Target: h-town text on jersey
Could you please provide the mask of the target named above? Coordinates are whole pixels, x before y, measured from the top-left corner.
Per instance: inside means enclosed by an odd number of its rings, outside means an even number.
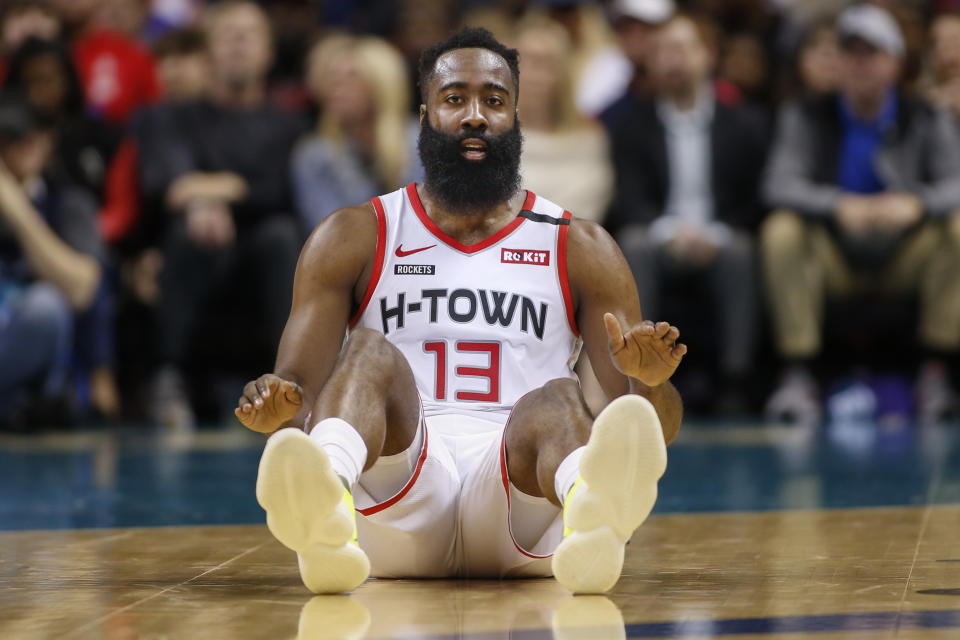
[[[543,340],[548,308],[547,302],[537,302],[526,296],[502,291],[480,289],[476,290],[461,288],[451,290],[439,289],[422,289],[418,300],[407,298],[407,292],[398,293],[392,301],[385,297],[379,298],[383,333],[387,336],[391,330],[403,329],[408,315],[423,313],[429,323],[437,323],[441,313],[446,313],[451,320],[458,323],[469,323],[475,320],[484,321],[489,325],[502,327],[519,326],[521,332],[532,331],[539,340]]]

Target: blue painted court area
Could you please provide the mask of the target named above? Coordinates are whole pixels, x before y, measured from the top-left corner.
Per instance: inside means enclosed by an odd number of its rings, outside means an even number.
[[[264,515],[254,498],[254,482],[263,439],[235,425],[176,437],[148,433],[133,428],[68,434],[0,437],[0,530],[15,530],[217,524],[262,524]],[[866,423],[834,425],[811,430],[757,425],[690,424],[669,450],[670,464],[661,485],[657,513],[832,508],[960,503],[960,424],[894,427]]]

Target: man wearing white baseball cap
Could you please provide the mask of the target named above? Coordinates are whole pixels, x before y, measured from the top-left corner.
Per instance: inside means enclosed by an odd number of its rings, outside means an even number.
[[[645,63],[652,32],[670,18],[677,11],[673,0],[615,0],[609,7],[608,13],[619,43],[619,47],[610,47],[599,52],[586,64],[577,88],[576,104],[579,110],[587,116],[596,116],[627,92],[643,95],[647,93]]]
[[[847,8],[836,21],[841,50],[839,61],[839,93],[787,106],[780,118],[764,186],[765,199],[776,211],[763,223],[761,247],[776,344],[787,366],[782,382],[767,405],[772,417],[814,418],[819,415],[818,391],[809,366],[822,352],[822,304],[826,298],[916,293],[920,303],[917,337],[922,365],[917,380],[917,408],[920,419],[938,419],[953,408],[952,393],[945,367],[960,349],[960,184],[960,136],[950,115],[897,90],[904,52],[904,38],[894,18],[886,10],[867,4]]]

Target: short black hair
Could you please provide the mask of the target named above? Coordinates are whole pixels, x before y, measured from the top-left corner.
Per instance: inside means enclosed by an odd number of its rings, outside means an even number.
[[[519,89],[519,55],[516,49],[510,48],[498,41],[490,31],[484,28],[476,27],[464,27],[452,34],[447,40],[433,44],[422,52],[419,60],[418,71],[418,85],[420,90],[422,103],[426,103],[426,88],[435,71],[437,60],[446,53],[453,50],[468,48],[480,48],[489,50],[503,58],[507,62],[517,93]]]

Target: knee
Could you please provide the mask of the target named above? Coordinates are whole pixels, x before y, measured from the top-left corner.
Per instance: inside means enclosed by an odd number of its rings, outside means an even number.
[[[555,426],[555,418],[558,413],[567,415],[585,413],[590,413],[582,393],[581,387],[577,381],[569,378],[552,379],[538,389],[523,396],[516,404],[514,410],[514,415],[549,417],[550,424]]]
[[[731,236],[728,242],[723,245],[719,251],[721,258],[737,265],[751,265],[754,259],[754,245],[752,237],[746,232],[738,231]]]
[[[380,333],[374,330],[365,328],[352,329],[341,353],[341,359],[348,363],[356,362],[373,371],[378,371],[386,373],[392,371],[391,365],[395,363],[397,358],[403,358],[399,350]]]
[[[945,228],[945,234],[946,240],[951,247],[952,248],[960,248],[960,211],[959,211],[952,214],[947,218]]]
[[[799,215],[793,212],[785,210],[778,210],[769,215],[762,225],[760,237],[765,252],[769,255],[778,255],[784,252],[793,252],[802,248],[805,240],[806,229],[805,224]]]
[[[29,287],[24,300],[22,310],[24,320],[33,328],[51,339],[63,339],[64,335],[69,335],[73,319],[72,311],[64,295],[52,285],[45,283],[38,283]]]

